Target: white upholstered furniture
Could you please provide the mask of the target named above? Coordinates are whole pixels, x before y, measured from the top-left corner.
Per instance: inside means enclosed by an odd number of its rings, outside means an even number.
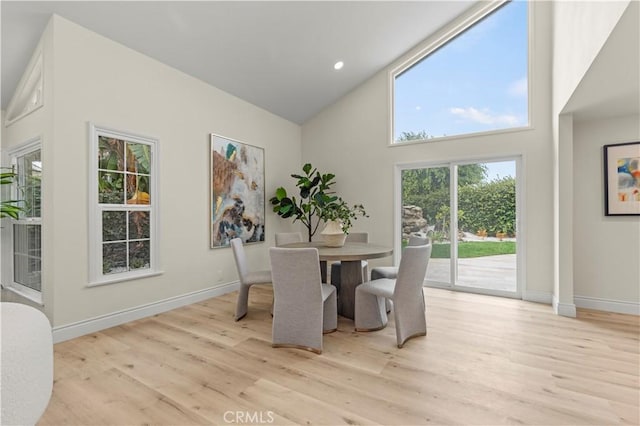
[[[40,419],[48,404],[51,396],[53,383],[53,347],[51,326],[46,316],[37,309],[23,304],[3,302],[0,306],[1,333],[1,378],[0,383],[1,405],[0,425],[33,425]]]
[[[248,297],[250,286],[258,284],[271,284],[271,271],[267,270],[250,271],[244,250],[243,244],[241,238],[233,238],[230,242],[234,256],[240,282],[240,287],[236,305],[235,320],[238,321],[247,315],[248,307]]]
[[[270,254],[274,292],[274,306],[272,330],[273,347],[291,347],[309,350],[321,354],[323,347],[323,334],[337,330],[337,312],[335,287],[328,284],[322,284],[321,280],[318,250],[314,248],[291,249],[270,247]]]
[[[430,244],[421,246],[407,246],[403,252],[396,279],[382,278],[364,283],[356,288],[355,307],[355,325],[356,331],[374,331],[385,327],[388,320],[385,305],[385,299],[393,300],[397,342],[400,349],[409,338],[426,335],[426,323],[423,284],[432,247]]]
[[[387,278],[396,279],[398,271],[398,267],[394,266],[383,266],[381,267],[376,267],[371,270],[371,280],[383,278]],[[429,237],[421,237],[413,235],[409,237],[408,246],[412,246],[425,245],[429,243]],[[389,309],[386,310],[389,311]]]
[[[386,257],[393,253],[393,249],[385,246],[367,243],[358,243],[346,242],[343,247],[328,247],[324,246],[323,242],[315,241],[288,244],[282,247],[291,248],[307,248],[312,247],[318,249],[319,257],[320,261],[341,261],[341,287],[338,293],[338,311],[339,315],[352,319],[354,318],[355,288],[363,281],[362,272],[361,260]]]

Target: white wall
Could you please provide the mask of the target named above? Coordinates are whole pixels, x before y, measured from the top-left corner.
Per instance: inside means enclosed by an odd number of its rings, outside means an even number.
[[[553,92],[553,110],[555,115],[560,113],[594,60],[631,0],[583,1],[565,1],[561,0],[552,2],[553,6],[553,79],[554,83]]]
[[[574,293],[574,246],[573,227],[574,207],[573,159],[574,147],[572,114],[563,114],[566,106],[601,50],[629,4],[629,0],[604,2],[592,1],[553,1],[553,39],[552,46],[553,60],[552,64],[553,98],[551,111],[553,143],[552,156],[553,172],[553,211],[555,227],[553,237],[554,285],[554,308],[560,315],[575,316]],[[594,97],[592,103],[598,103],[598,99]]]
[[[393,178],[394,165],[400,163],[431,162],[511,155],[521,155],[524,161],[526,233],[518,234],[525,239],[526,273],[526,298],[550,302],[552,290],[552,224],[551,126],[549,112],[551,104],[550,4],[536,1],[532,5],[534,13],[533,26],[535,37],[532,47],[533,67],[531,74],[531,113],[533,128],[527,130],[466,137],[454,137],[441,141],[390,147],[388,143],[390,118],[389,70],[401,62],[403,58],[376,75],[342,99],[302,126],[303,160],[312,162],[322,170],[337,174],[337,190],[350,202],[362,202],[370,215],[370,219],[358,220],[356,228],[369,230],[371,242],[391,245],[394,241],[394,199]],[[388,258],[372,264],[390,263],[392,259]],[[422,46],[418,46],[404,57],[409,57]],[[435,35],[432,39],[426,40],[423,46],[439,36]]]
[[[44,206],[45,224],[44,235],[50,243],[44,253],[47,285],[55,294],[53,325],[60,326],[122,311],[237,281],[237,274],[230,249],[209,249],[209,133],[216,133],[265,148],[266,189],[268,198],[276,187],[287,182],[292,162],[297,165],[301,157],[300,127],[176,70],[59,17],[53,16],[53,99],[47,99],[54,122],[53,138],[45,140],[45,168],[48,172]],[[88,288],[88,180],[88,122],[157,138],[160,145],[160,225],[159,236],[162,276]],[[247,246],[246,251],[252,266],[267,269],[269,262],[267,248],[272,245],[274,231],[291,229],[290,223],[280,220],[267,208],[266,243]]]
[[[7,151],[17,147],[34,138],[39,137],[43,143],[41,152],[43,163],[42,195],[43,199],[42,213],[49,218],[53,217],[53,200],[50,188],[52,169],[48,167],[52,159],[52,151],[49,144],[53,139],[53,118],[54,114],[53,99],[53,23],[49,22],[42,34],[41,39],[34,53],[34,57],[41,49],[43,54],[43,106],[35,110],[21,119],[12,123],[9,127],[5,127],[4,118],[1,123],[2,129],[2,164],[8,164]],[[54,264],[48,259],[43,258],[42,293],[43,310],[52,322],[54,317],[53,300],[54,293],[52,283]],[[3,223],[2,236],[2,282],[10,282],[12,269],[11,265],[12,259],[11,252],[10,227],[4,227]],[[42,250],[44,255],[54,252],[53,240],[46,231],[48,226],[46,216],[43,220],[43,228],[45,232],[42,238]]]
[[[581,306],[640,314],[640,217],[604,216],[603,145],[635,141],[640,141],[640,115],[631,115],[622,117],[585,121],[574,123],[574,212],[573,216],[574,232],[573,244],[574,258],[573,272],[575,281],[574,288],[576,305]]]

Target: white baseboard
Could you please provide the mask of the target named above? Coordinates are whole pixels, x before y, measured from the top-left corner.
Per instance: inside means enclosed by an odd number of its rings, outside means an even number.
[[[553,294],[549,292],[535,291],[527,290],[523,292],[522,300],[526,301],[533,302],[537,303],[552,304],[553,298]]]
[[[53,329],[53,342],[57,343],[126,323],[132,321],[147,317],[225,294],[239,289],[239,282],[235,281],[227,284],[193,292],[159,301],[104,315],[73,323],[55,327]]]
[[[582,296],[574,296],[574,302],[576,307],[611,312],[636,315],[640,315],[640,303],[605,299]]]
[[[533,291],[525,291],[523,294],[523,300],[532,302],[550,304],[552,305],[555,312],[559,315],[571,317],[576,317],[576,308],[581,308],[626,314],[636,315],[640,315],[640,303],[589,297],[585,296],[574,296],[574,304],[559,304],[557,300],[552,293]]]
[[[554,294],[552,304],[554,311],[557,315],[574,318],[576,317],[576,305],[572,303],[573,304],[564,303],[560,303]]]

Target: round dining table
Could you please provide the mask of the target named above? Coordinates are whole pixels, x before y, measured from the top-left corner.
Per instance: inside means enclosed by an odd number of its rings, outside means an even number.
[[[281,247],[292,248],[306,248],[313,247],[318,249],[319,257],[321,268],[322,281],[326,283],[327,271],[326,262],[341,261],[340,276],[340,285],[338,289],[338,314],[347,318],[354,319],[355,305],[355,290],[357,286],[363,282],[363,275],[361,261],[363,260],[386,257],[392,255],[393,249],[389,247],[385,246],[367,243],[346,242],[343,247],[326,247],[322,241],[316,241],[312,242],[299,242],[282,245]]]

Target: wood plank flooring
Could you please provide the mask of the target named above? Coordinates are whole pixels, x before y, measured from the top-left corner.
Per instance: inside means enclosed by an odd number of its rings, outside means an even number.
[[[577,319],[557,317],[549,306],[514,300],[426,288],[428,335],[409,341],[402,350],[396,347],[393,319],[383,331],[355,334],[352,321],[340,318],[338,332],[324,336],[324,353],[319,355],[296,349],[271,349],[270,287],[251,287],[249,314],[240,322],[232,321],[236,292],[55,345],[55,378],[52,400],[39,425],[82,425],[319,424],[330,425],[355,424],[408,425],[435,424],[493,425],[510,424],[556,425],[640,425],[640,317],[582,310]]]

